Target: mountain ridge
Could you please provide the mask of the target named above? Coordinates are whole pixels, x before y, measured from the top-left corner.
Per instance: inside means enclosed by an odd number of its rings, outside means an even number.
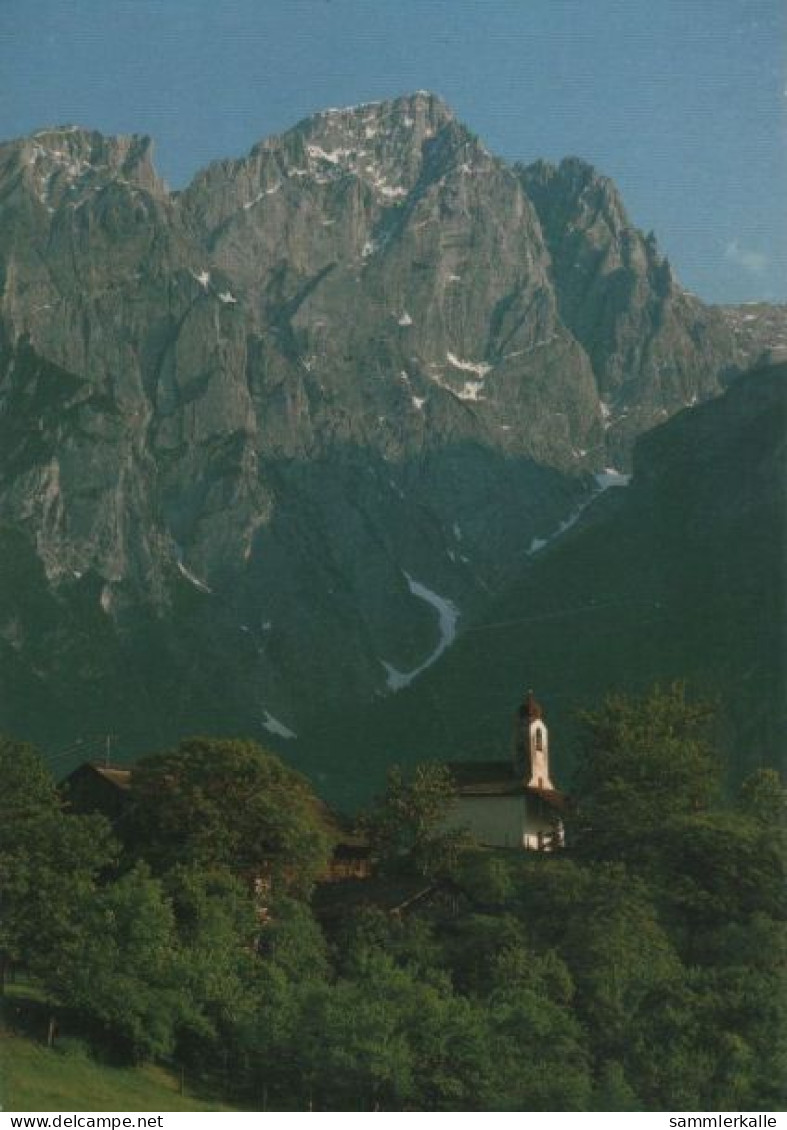
[[[154,171],[150,138],[111,139],[80,129],[49,130],[0,146],[0,517],[31,585],[29,621],[6,609],[0,665],[24,683],[27,716],[37,721],[71,687],[67,729],[101,727],[127,672],[147,706],[150,730],[165,736],[209,715],[209,729],[260,729],[271,716],[292,733],[330,701],[354,703],[389,691],[388,671],[414,671],[436,648],[435,608],[413,594],[408,577],[470,618],[512,579],[532,544],[560,526],[589,499],[604,468],[627,469],[635,437],[692,402],[713,397],[764,343],[684,293],[651,241],[631,226],[614,186],[577,159],[557,169],[510,166],[490,153],[439,99],[424,93],[312,116],[235,160],[214,162],[174,193]],[[80,684],[71,640],[84,635],[91,658]],[[0,695],[0,725],[26,714]],[[133,743],[145,745],[145,725],[130,718]]]

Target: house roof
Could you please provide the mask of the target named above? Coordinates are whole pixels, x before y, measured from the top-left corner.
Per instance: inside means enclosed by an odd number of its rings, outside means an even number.
[[[559,790],[525,786],[522,779],[514,773],[510,761],[496,761],[492,762],[449,762],[448,767],[456,786],[457,793],[461,796],[506,796],[529,795],[537,797],[551,807],[562,810],[566,805],[566,797]]]
[[[343,814],[337,812],[319,797],[314,796],[312,803],[315,814],[335,846],[345,858],[366,858],[369,853],[368,839],[355,830],[350,819]],[[132,771],[130,767],[108,765],[102,762],[84,762],[66,779],[66,783],[71,785],[92,777],[97,777],[106,782],[121,793],[128,793],[132,788]]]
[[[119,790],[126,791],[131,788],[131,772],[129,768],[120,766],[114,766],[101,762],[84,762],[65,779],[67,784],[87,774],[93,774],[104,780]]]
[[[120,789],[127,790],[131,787],[131,771],[128,769],[109,766],[94,766],[97,772],[108,781]]]

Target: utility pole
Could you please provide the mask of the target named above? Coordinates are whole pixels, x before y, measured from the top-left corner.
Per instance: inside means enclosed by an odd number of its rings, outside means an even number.
[[[112,741],[118,739],[116,734],[107,733],[105,736],[105,768],[109,768],[111,763],[111,757]]]

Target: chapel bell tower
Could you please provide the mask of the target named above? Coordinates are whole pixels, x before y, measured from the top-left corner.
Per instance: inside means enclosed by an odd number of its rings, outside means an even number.
[[[542,717],[542,710],[535,698],[532,690],[529,690],[517,712],[515,726],[514,770],[516,775],[524,778],[525,787],[555,790],[549,774],[548,731]]]

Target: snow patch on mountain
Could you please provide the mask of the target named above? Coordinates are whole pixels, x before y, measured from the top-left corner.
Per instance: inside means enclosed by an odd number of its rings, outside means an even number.
[[[436,662],[444,652],[455,640],[460,612],[451,600],[441,596],[405,572],[405,576],[411,593],[431,605],[437,611],[440,636],[438,644],[423,663],[410,672],[401,672],[386,661],[381,661],[387,673],[387,684],[390,690],[395,692],[408,686],[421,674]]]
[[[58,147],[44,146],[35,141],[32,146],[33,157],[35,161],[44,161],[58,166],[65,174],[68,179],[72,181],[82,176],[93,168],[89,162],[83,158],[73,158],[69,153]]]
[[[207,583],[203,581],[190,571],[180,559],[176,562],[181,575],[193,585],[201,591],[207,594],[212,594],[213,591]]]
[[[460,400],[471,401],[478,401],[486,399],[481,394],[483,389],[483,385],[482,381],[466,381],[462,388],[455,393]]]
[[[381,180],[376,180],[371,183],[382,195],[388,198],[401,198],[407,196],[407,190],[400,186],[392,186]]]
[[[482,401],[487,398],[483,395],[485,373],[475,380],[466,380],[461,387],[457,388],[442,377],[438,369],[443,367],[431,362],[428,367],[431,371],[427,374],[432,382],[449,392],[458,399],[464,401]],[[449,354],[449,358],[453,356]]]
[[[332,151],[327,151],[317,145],[307,145],[307,152],[310,158],[321,160],[333,165],[339,164],[343,160],[350,156],[352,150],[345,148],[338,148]]]
[[[492,365],[485,362],[473,362],[460,359],[450,351],[446,353],[446,358],[449,364],[462,371],[472,372],[482,379],[491,371]]]
[[[567,530],[574,526],[582,514],[593,501],[602,493],[611,488],[627,487],[630,482],[631,476],[620,472],[613,468],[605,468],[604,471],[595,475],[596,489],[584,500],[572,512],[557,528],[551,535],[546,538],[534,537],[527,552],[528,557],[534,555],[563,535]]]
[[[262,722],[262,726],[271,733],[286,739],[293,739],[297,737],[297,734],[283,723],[270,714],[267,710],[264,710],[264,719]]]
[[[325,116],[351,114],[381,105],[379,100],[373,100],[357,104],[349,105],[342,107],[330,107],[318,112],[316,116],[320,117]]]
[[[601,491],[612,488],[629,486],[631,476],[620,472],[613,468],[605,468],[604,471],[595,475],[596,481]]]

